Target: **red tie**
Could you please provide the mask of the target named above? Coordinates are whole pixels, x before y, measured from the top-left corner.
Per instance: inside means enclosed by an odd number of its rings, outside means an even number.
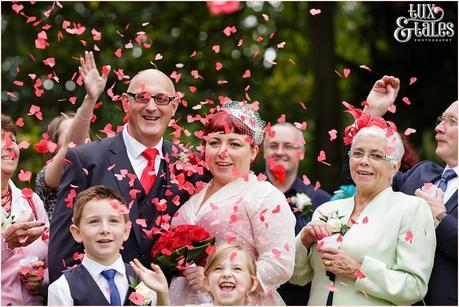
[[[147,165],[144,169],[142,173],[140,181],[142,186],[144,189],[146,194],[148,194],[154,183],[156,178],[156,175],[154,171],[155,169],[155,159],[159,151],[155,148],[151,148],[143,151],[142,154],[147,160]]]

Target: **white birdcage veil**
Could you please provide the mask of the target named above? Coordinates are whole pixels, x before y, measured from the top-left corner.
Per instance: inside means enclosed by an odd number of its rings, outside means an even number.
[[[233,118],[234,118],[242,122],[247,129],[247,133],[252,139],[254,144],[259,145],[263,142],[264,133],[263,129],[265,125],[265,121],[262,120],[257,112],[253,109],[251,104],[249,104],[237,101],[233,101],[223,105],[221,109]]]

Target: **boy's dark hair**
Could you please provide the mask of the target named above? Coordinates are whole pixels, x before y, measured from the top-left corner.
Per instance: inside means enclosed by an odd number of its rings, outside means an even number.
[[[17,136],[17,130],[16,126],[11,117],[7,115],[1,114],[1,129],[7,132],[11,132],[14,136]]]
[[[122,196],[116,191],[109,187],[101,185],[97,185],[89,188],[79,193],[77,197],[74,205],[73,218],[72,217],[73,223],[77,226],[79,226],[81,219],[82,213],[85,206],[88,202],[95,200],[117,200],[121,205],[125,205],[125,202]],[[123,214],[125,221],[129,220],[128,214]]]

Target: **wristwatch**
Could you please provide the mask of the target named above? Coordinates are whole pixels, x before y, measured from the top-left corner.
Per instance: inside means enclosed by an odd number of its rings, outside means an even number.
[[[447,213],[446,212],[443,212],[439,213],[436,217],[435,215],[435,219],[439,222],[441,222],[447,215]]]

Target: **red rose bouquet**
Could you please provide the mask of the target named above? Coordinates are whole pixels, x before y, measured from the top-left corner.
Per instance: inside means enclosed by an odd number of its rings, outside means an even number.
[[[151,253],[153,257],[153,262],[159,265],[161,268],[169,270],[181,270],[185,269],[187,264],[197,263],[202,260],[207,256],[207,249],[215,243],[215,238],[210,235],[203,227],[196,225],[180,225],[167,231],[160,236],[153,247]]]

